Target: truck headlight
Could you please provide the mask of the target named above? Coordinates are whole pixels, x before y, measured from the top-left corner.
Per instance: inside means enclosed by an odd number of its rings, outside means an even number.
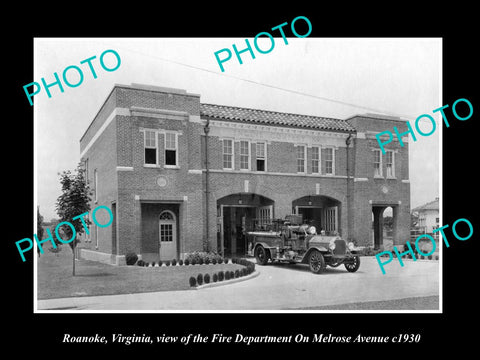
[[[335,241],[331,241],[329,244],[329,249],[333,251],[334,250],[336,246]]]
[[[348,244],[348,248],[351,252],[355,247],[355,246],[353,242],[349,242]]]

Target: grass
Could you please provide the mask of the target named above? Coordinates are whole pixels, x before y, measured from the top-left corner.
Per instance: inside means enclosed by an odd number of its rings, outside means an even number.
[[[184,290],[190,289],[189,280],[190,276],[209,273],[211,278],[214,272],[240,269],[244,267],[236,264],[199,265],[150,267],[128,266],[116,266],[85,260],[77,260],[75,265],[76,275],[72,276],[72,256],[71,249],[65,245],[57,255],[47,251],[38,259],[37,267],[37,296],[39,300],[46,299],[83,296],[106,295],[161,291]]]

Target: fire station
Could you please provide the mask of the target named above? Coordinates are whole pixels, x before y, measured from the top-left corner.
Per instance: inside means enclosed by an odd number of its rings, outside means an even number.
[[[373,114],[362,114],[343,119],[271,111],[200,102],[200,95],[178,89],[133,84],[115,85],[80,140],[80,154],[93,195],[92,208],[100,205],[109,206],[114,216],[113,224],[105,229],[92,224],[88,235],[81,245],[80,257],[115,264],[124,264],[126,253],[133,252],[145,258],[166,260],[182,258],[186,253],[197,251],[215,251],[227,256],[244,256],[250,248],[245,233],[254,225],[261,227],[273,219],[282,219],[291,214],[301,215],[303,221],[328,234],[336,234],[360,246],[383,247],[382,222],[384,210],[390,206],[394,222],[393,244],[403,244],[409,239],[410,219],[410,192],[407,137],[403,138],[403,147],[396,139],[385,145],[385,155],[380,149],[375,135],[396,126],[402,132],[407,130],[406,122],[399,118]]]

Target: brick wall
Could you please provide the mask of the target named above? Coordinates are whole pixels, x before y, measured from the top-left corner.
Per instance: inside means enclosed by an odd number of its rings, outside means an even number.
[[[92,211],[98,206],[103,205],[112,208],[112,202],[116,201],[117,197],[116,148],[116,125],[113,120],[101,134],[98,139],[83,156],[83,160],[88,160],[88,181],[92,190],[96,192],[97,202],[94,201],[94,195],[92,198],[91,207]],[[84,242],[81,247],[97,250],[102,252],[111,253],[112,247],[112,226],[102,228],[96,226],[92,221],[90,228],[90,236],[91,242]],[[103,224],[108,222],[108,214],[102,210],[97,213],[99,223]],[[97,174],[97,187],[94,182],[95,170]],[[98,236],[98,249],[96,248],[97,238]]]
[[[158,214],[163,208],[172,207],[178,217],[179,253],[202,250],[206,232],[205,225],[206,204],[205,185],[205,144],[204,125],[199,117],[200,105],[199,96],[180,91],[155,88],[135,88],[118,85],[111,93],[81,140],[82,150],[115,107],[131,109],[131,116],[117,115],[85,155],[89,160],[89,178],[93,178],[93,168],[98,168],[99,203],[109,206],[116,201],[117,213],[117,253],[152,251],[155,246],[151,239],[158,236]],[[210,246],[216,250],[217,238],[217,201],[232,194],[245,192],[245,181],[249,182],[247,192],[261,195],[275,202],[274,217],[283,218],[292,212],[292,202],[306,196],[319,194],[341,202],[339,217],[341,234],[346,238],[356,239],[359,244],[371,245],[371,230],[372,208],[373,204],[389,204],[394,206],[398,218],[397,242],[403,242],[409,230],[410,208],[408,174],[408,145],[400,147],[398,142],[393,142],[386,147],[395,151],[395,179],[373,179],[373,149],[379,147],[372,133],[404,126],[404,122],[368,117],[355,117],[348,120],[362,135],[352,140],[350,148],[352,233],[348,235],[346,160],[345,134],[322,134],[314,139],[325,138],[325,144],[335,148],[335,176],[313,175],[311,163],[312,156],[311,143],[306,148],[306,174],[297,174],[296,145],[308,140],[309,133],[284,132],[279,130],[268,139],[268,129],[262,128],[263,133],[257,137],[253,128],[232,128],[217,124],[209,136],[210,191],[208,203]],[[144,164],[144,133],[142,129],[157,129],[158,167],[149,167]],[[165,168],[164,145],[165,137],[163,131],[174,131],[178,133],[178,169]],[[234,138],[234,171],[223,171],[223,138]],[[267,169],[266,173],[256,172],[255,141],[267,141]],[[250,171],[240,171],[239,140],[250,140]],[[112,252],[112,227],[99,230],[99,251]],[[166,182],[159,186],[159,177]],[[381,191],[386,185],[389,192]],[[147,237],[150,242],[142,243]]]

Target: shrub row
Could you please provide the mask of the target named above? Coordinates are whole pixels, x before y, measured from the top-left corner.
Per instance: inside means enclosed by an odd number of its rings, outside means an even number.
[[[190,286],[193,287],[199,286],[205,283],[206,284],[210,283],[210,281],[214,282],[220,282],[248,275],[254,272],[255,268],[255,264],[245,259],[232,259],[232,263],[238,264],[244,266],[242,269],[221,271],[215,273],[211,276],[207,273],[203,275],[200,272],[197,277],[191,276],[189,282]]]
[[[196,251],[191,253],[187,253],[185,256],[185,261],[189,260],[188,261],[189,263],[198,264],[220,263],[224,261],[224,260],[221,255],[215,252],[204,252]]]
[[[418,254],[418,252],[414,252],[416,260],[417,259],[427,259],[431,260],[436,259],[434,260],[439,260],[439,255],[434,255],[436,256],[430,255],[426,256]],[[413,256],[409,253],[404,256],[404,257],[408,259],[413,259]],[[395,252],[392,252],[393,258],[397,258],[397,256]],[[388,256],[387,254],[383,254],[382,257],[386,257]]]
[[[182,265],[196,265],[196,264],[200,265],[207,264],[205,265],[211,264],[215,265],[216,264],[222,264],[222,263],[226,264],[230,263],[228,258],[222,259],[222,258],[217,261],[217,259],[213,259],[211,262],[207,259],[205,262],[201,259],[197,262],[195,259],[191,261],[187,259],[183,260],[181,259],[177,260],[175,259],[164,261],[158,261],[158,263],[154,262],[146,262],[142,260],[135,261],[138,266],[143,266],[145,267],[158,265],[159,266],[163,265],[168,266],[173,265],[171,266]],[[136,263],[127,263],[127,265],[133,265]]]

